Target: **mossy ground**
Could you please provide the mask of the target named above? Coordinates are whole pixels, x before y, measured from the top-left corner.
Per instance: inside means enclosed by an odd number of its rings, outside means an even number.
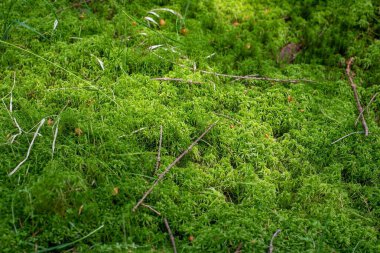
[[[345,58],[356,56],[353,68],[362,104],[366,105],[380,89],[380,6],[376,0],[344,1],[219,1],[162,0],[150,1],[12,1],[1,1],[0,92],[3,102],[0,112],[0,230],[1,252],[22,252],[71,250],[77,252],[171,252],[170,241],[161,217],[141,206],[134,214],[131,209],[153,182],[161,124],[163,129],[162,164],[160,172],[196,139],[213,121],[220,120],[216,126],[158,185],[145,201],[168,219],[180,252],[233,252],[242,243],[242,252],[266,252],[274,231],[282,229],[274,241],[275,252],[379,252],[380,204],[379,174],[380,162],[380,99],[374,100],[364,114],[370,129],[370,135],[354,134],[332,145],[340,137],[362,129],[354,126],[357,110],[345,73]],[[239,75],[255,74],[283,79],[310,79],[316,82],[280,83],[265,81],[238,81],[203,73],[198,70]],[[289,42],[302,43],[304,47],[292,64],[277,62],[280,49]],[[43,118],[50,119],[41,129],[27,160],[13,176],[7,176],[26,155],[37,125]],[[181,14],[181,18],[166,10],[154,11],[167,22],[161,28],[143,18],[159,19],[148,11],[158,8],[169,8]],[[163,76],[203,82],[199,84],[154,81],[150,79]],[[8,139],[18,131],[13,117],[24,131],[11,144]],[[58,127],[54,156],[51,146]],[[100,227],[98,231],[85,238],[83,237]]]

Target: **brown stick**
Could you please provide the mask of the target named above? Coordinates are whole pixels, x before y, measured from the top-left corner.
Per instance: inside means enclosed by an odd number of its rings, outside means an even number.
[[[278,235],[281,231],[281,229],[277,229],[277,230],[273,235],[271,239],[270,244],[268,251],[268,253],[273,253],[274,248],[273,243],[274,240]]]
[[[353,80],[351,73],[351,66],[354,59],[352,56],[347,62],[346,73],[348,77],[350,84],[354,94],[354,96],[359,113],[359,115],[360,115],[363,128],[364,128],[365,136],[368,136],[368,131],[369,133],[368,127],[363,114],[363,109],[360,103],[359,97],[357,92],[356,85]]]
[[[369,107],[371,104],[375,99],[378,94],[379,93],[375,93],[370,100],[366,107],[367,111],[368,114],[369,112]],[[360,113],[355,121],[355,128],[358,122],[361,117],[361,116],[364,112],[365,111],[363,107],[363,111]]]
[[[198,71],[205,74],[210,74],[223,77],[230,78],[237,80],[243,79],[244,80],[259,80],[268,81],[279,82],[290,83],[309,82],[316,82],[311,80],[305,79],[281,79],[265,77],[260,77],[256,75],[248,75],[244,76],[232,75],[224,74],[213,72],[201,70]]]
[[[235,253],[241,253],[241,250],[243,246],[243,244],[244,243],[240,242],[236,250],[235,249]]]
[[[160,127],[160,132],[159,145],[157,157],[155,170],[154,173],[155,175],[156,173],[159,168],[161,164],[161,150],[162,144],[163,128],[161,124]]]
[[[166,168],[158,177],[154,182],[151,187],[147,190],[143,196],[132,209],[133,213],[140,206],[148,195],[152,192],[154,188],[163,178],[170,170],[173,167],[193,148],[212,128],[216,125],[218,121],[216,121],[205,130],[189,147],[180,155],[168,166]]]
[[[161,213],[159,212],[149,205],[147,205],[143,203],[141,205],[144,207],[148,208],[150,210],[159,216],[161,216]]]
[[[204,82],[200,82],[196,81],[188,80],[177,78],[170,78],[164,77],[161,77],[157,78],[152,78],[151,80],[163,81],[180,82],[194,84],[204,84]]]
[[[276,82],[291,83],[308,82],[315,83],[315,81],[306,79],[287,79],[289,80],[284,79],[280,79],[265,77],[260,77],[257,75],[250,75],[242,76],[225,74],[208,71],[202,70],[195,70],[201,73],[214,75],[223,77],[230,78],[237,80],[242,79],[263,80]],[[174,64],[184,68],[188,68],[194,71],[194,67],[189,67],[185,65],[181,64],[178,64],[171,61],[168,61]],[[158,55],[153,52],[154,55],[166,61],[168,60],[163,57],[159,55]],[[152,80],[158,80],[153,78]],[[176,81],[179,81],[183,79],[180,79]],[[171,80],[166,80],[169,81]]]
[[[173,252],[176,253],[177,253],[177,251],[175,243],[175,239],[172,233],[168,222],[166,218],[163,219],[166,227],[169,234],[170,240],[173,248]]]

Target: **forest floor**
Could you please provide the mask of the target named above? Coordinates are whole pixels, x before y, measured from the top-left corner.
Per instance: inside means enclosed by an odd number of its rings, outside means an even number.
[[[1,252],[170,252],[174,250],[173,241],[178,252],[380,252],[380,55],[380,7],[376,0],[344,1],[250,1],[130,0],[90,1],[9,1],[0,2],[0,98],[0,232]],[[351,83],[355,84],[363,111],[360,116]],[[368,137],[363,126],[364,120],[368,128]]]

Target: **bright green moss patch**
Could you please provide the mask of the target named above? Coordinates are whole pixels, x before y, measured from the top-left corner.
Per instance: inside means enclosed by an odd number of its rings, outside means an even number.
[[[169,221],[179,252],[234,252],[242,242],[242,252],[266,252],[274,231],[282,229],[274,241],[275,252],[379,252],[380,218],[380,138],[379,65],[380,47],[379,4],[371,0],[352,1],[194,1],[20,1],[0,2],[0,95],[2,99],[0,114],[0,236],[2,252],[35,252],[71,250],[81,252],[171,252],[171,244],[162,218],[144,206],[132,213],[132,208],[161,172],[193,142],[209,125],[218,120],[218,124],[176,165],[154,189],[145,202]],[[360,120],[356,127],[357,109],[345,72],[345,60],[352,56],[356,57],[352,69],[370,132],[368,137],[363,136]],[[309,79],[298,83],[235,79],[214,74],[255,75],[281,79]],[[280,52],[289,42],[303,45],[293,61],[280,59]],[[154,175],[161,125],[163,129],[160,169]],[[30,148],[30,155],[13,176],[7,176],[27,155]],[[159,77],[176,78],[183,82],[152,80]],[[35,135],[42,118],[47,121]]]

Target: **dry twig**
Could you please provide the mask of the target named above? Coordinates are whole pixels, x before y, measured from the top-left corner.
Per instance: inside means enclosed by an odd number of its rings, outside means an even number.
[[[173,167],[193,148],[212,128],[216,125],[218,121],[216,121],[216,122],[209,126],[193,143],[180,155],[168,166],[166,168],[158,177],[154,182],[151,187],[147,190],[143,196],[137,203],[133,208],[132,211],[136,211],[136,210],[143,202],[148,195],[152,192],[154,188],[164,177],[170,170]]]
[[[164,222],[170,237],[170,240],[173,248],[173,252],[176,253],[177,253],[177,251],[175,243],[175,239],[172,233],[168,222],[166,218],[164,218]]]
[[[352,56],[347,62],[346,73],[348,77],[350,84],[354,94],[354,96],[359,113],[359,115],[360,115],[363,128],[364,128],[365,136],[368,136],[369,130],[363,114],[363,109],[361,105],[356,87],[356,85],[353,80],[351,73],[351,66],[354,59]]]
[[[159,216],[161,216],[161,213],[154,209],[152,206],[144,204],[143,202],[141,205],[147,208]]]
[[[379,93],[375,93],[370,100],[366,107],[367,111],[368,114],[369,112],[369,107],[371,104],[375,99],[378,94]],[[365,110],[364,111],[364,107],[361,113],[360,113],[355,121],[355,126],[356,126],[358,122]]]
[[[243,246],[243,244],[244,243],[240,242],[236,250],[235,249],[235,253],[241,253],[241,250]]]
[[[204,84],[204,82],[200,82],[191,80],[187,80],[179,78],[170,78],[164,77],[161,77],[157,78],[153,78],[150,80],[165,81],[178,82],[194,84]]]
[[[156,165],[154,173],[155,175],[156,173],[159,168],[161,164],[161,152],[162,144],[163,128],[161,124],[160,127],[160,134],[159,145],[157,157]]]
[[[277,230],[273,235],[271,239],[269,248],[268,253],[273,253],[274,248],[273,243],[274,240],[278,235],[281,231],[281,229],[277,229]]]
[[[305,79],[281,79],[266,77],[261,77],[257,75],[248,75],[244,76],[232,75],[224,74],[213,72],[201,70],[198,71],[205,74],[210,74],[223,77],[230,78],[237,80],[253,80],[270,81],[277,82],[290,83],[309,82],[314,82],[316,81]]]

